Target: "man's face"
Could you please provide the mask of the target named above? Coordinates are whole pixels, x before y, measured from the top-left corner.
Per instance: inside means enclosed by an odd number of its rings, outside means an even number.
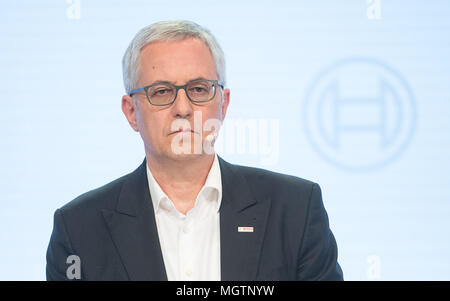
[[[207,103],[197,104],[190,102],[184,90],[180,89],[174,103],[167,106],[155,106],[149,103],[143,91],[133,96],[136,101],[125,95],[122,99],[122,109],[133,129],[139,132],[144,142],[146,150],[153,157],[165,157],[176,159],[191,157],[200,154],[178,154],[174,153],[172,139],[180,140],[180,135],[186,135],[191,141],[193,153],[194,153],[194,141],[204,143],[211,131],[204,129],[203,125],[209,119],[223,120],[229,103],[230,90],[217,87],[214,99]],[[142,87],[161,81],[170,82],[176,85],[183,85],[190,81],[201,78],[211,80],[218,79],[214,60],[208,48],[201,40],[190,38],[184,40],[167,42],[159,41],[148,44],[141,50],[140,59],[140,71],[138,87]],[[181,133],[175,130],[180,126],[174,126],[174,122],[179,125],[180,119],[185,119],[194,131],[194,111],[197,118],[201,116],[202,131],[198,131],[198,125],[196,131]],[[198,118],[195,122],[199,125]]]

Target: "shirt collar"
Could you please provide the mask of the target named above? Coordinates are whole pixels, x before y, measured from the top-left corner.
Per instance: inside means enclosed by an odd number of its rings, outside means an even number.
[[[217,154],[215,154],[213,163],[211,167],[205,182],[202,188],[199,193],[200,194],[209,192],[209,196],[213,196],[213,199],[210,201],[216,201],[216,211],[218,212],[220,208],[222,197],[222,187],[221,174],[220,167]],[[148,166],[148,161],[146,165],[147,173],[148,183],[152,201],[155,213],[157,213],[163,205],[163,203],[171,203],[169,198],[154,178]]]

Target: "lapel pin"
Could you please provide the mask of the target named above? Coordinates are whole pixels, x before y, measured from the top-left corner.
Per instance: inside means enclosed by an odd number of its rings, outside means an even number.
[[[254,228],[252,227],[238,227],[238,232],[253,232],[254,230]]]

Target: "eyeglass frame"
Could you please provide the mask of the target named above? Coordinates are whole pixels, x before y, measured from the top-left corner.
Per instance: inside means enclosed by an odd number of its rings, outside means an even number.
[[[163,81],[157,82],[140,88],[134,89],[127,94],[131,97],[132,95],[145,90],[145,95],[150,104],[157,106],[169,106],[175,102],[178,95],[178,90],[183,89],[186,95],[190,102],[195,103],[204,103],[209,102],[215,98],[216,94],[216,86],[220,86],[223,90],[225,86],[224,82],[217,80],[196,79],[188,82],[184,85],[180,85],[178,86],[173,84],[169,82]],[[214,92],[213,96],[209,99],[204,101],[195,101],[190,98],[189,94],[186,89],[188,85],[197,82],[201,81],[205,81],[213,83],[214,88]],[[162,84],[167,84],[175,88],[175,92],[174,97],[172,101],[166,104],[156,104],[152,103],[148,94],[148,91],[151,87]]]

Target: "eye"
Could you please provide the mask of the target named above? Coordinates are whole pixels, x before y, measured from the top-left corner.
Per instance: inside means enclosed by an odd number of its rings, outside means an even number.
[[[165,96],[169,94],[170,94],[171,90],[165,87],[166,88],[158,88],[153,90],[151,94],[152,97],[161,96]]]
[[[195,95],[204,94],[208,94],[209,92],[209,88],[207,86],[199,84],[189,87],[189,92],[195,94]]]
[[[194,92],[200,93],[206,91],[206,89],[202,87],[194,87],[193,90],[194,88]]]
[[[155,94],[163,95],[167,93],[167,89],[162,89],[155,91]]]

